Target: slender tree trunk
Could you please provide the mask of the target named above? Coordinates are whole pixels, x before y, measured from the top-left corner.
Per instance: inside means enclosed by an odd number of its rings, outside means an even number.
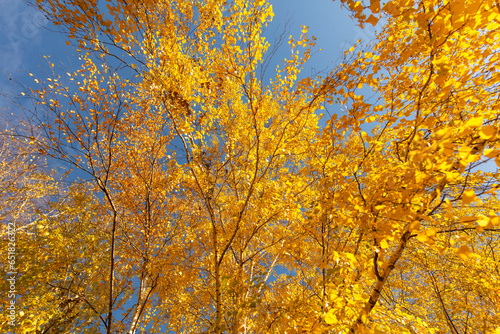
[[[214,253],[213,258],[214,263],[215,281],[215,295],[216,311],[214,329],[214,333],[217,334],[221,333],[222,312],[221,301],[221,284],[219,255],[218,254],[217,232],[214,219],[212,219],[212,233]]]
[[[150,289],[149,284],[149,280],[147,275],[143,275],[141,279],[140,284],[138,295],[138,299],[134,309],[132,318],[129,329],[128,334],[134,334],[139,323],[140,317],[144,308],[145,303],[148,296],[148,290]]]
[[[371,295],[360,314],[350,329],[350,333],[355,333],[357,326],[362,324],[362,317],[363,315],[367,316],[371,311],[376,304],[380,297],[380,295],[385,284],[396,263],[401,256],[404,250],[411,235],[411,233],[407,230],[402,236],[399,243],[398,247],[388,261],[387,266],[384,270],[382,275],[377,277],[377,282],[375,286],[372,291]]]
[[[107,334],[111,334],[112,323],[113,295],[114,276],[115,244],[115,238],[116,230],[117,214],[114,210],[113,217],[112,230],[111,243],[110,266],[109,289],[109,301],[108,305],[107,328]]]

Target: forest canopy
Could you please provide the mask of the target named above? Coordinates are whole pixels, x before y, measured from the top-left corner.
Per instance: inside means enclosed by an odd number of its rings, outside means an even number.
[[[271,77],[262,74],[274,52],[262,31],[273,22],[273,6],[266,0],[35,0],[31,2],[68,38],[78,69],[65,69],[48,59],[49,76],[20,82],[15,96],[5,95],[24,118],[14,123],[5,111],[0,142],[0,206],[4,277],[2,281],[0,331],[18,333],[500,333],[500,205],[498,196],[500,156],[500,4],[491,0],[454,0],[364,1],[342,0],[345,10],[361,27],[384,22],[374,41],[355,43],[329,71],[312,77],[302,73],[317,46],[307,27],[287,41],[293,53],[278,65]]]

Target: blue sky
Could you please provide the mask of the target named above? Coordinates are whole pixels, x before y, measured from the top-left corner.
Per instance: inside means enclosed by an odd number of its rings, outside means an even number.
[[[0,91],[10,91],[10,84],[9,77],[14,77],[25,81],[27,72],[42,73],[46,70],[45,62],[42,56],[52,56],[53,61],[57,59],[70,67],[69,61],[75,54],[74,50],[65,45],[66,38],[53,27],[37,9],[27,5],[24,0],[0,0],[0,69],[9,75],[0,75]],[[322,0],[271,0],[275,14],[274,20],[268,28],[269,42],[273,42],[272,34],[276,29],[279,34],[283,29],[286,21],[290,20],[290,34],[298,37],[300,33],[300,25],[305,25],[310,27],[309,33],[317,37],[317,47],[324,50],[315,55],[304,70],[306,76],[334,65],[341,55],[343,50],[350,47],[358,38],[368,43],[374,36],[374,30],[371,26],[363,30],[355,25],[354,21],[350,18],[346,9],[341,9],[340,1]],[[271,69],[282,59],[289,55],[290,51],[286,43],[275,57]],[[0,109],[8,106],[7,102],[0,99]]]
[[[58,43],[54,44],[57,39],[61,39],[60,34],[52,33],[45,28],[51,26],[43,15],[34,8],[28,6],[21,0],[0,0],[0,68],[3,72],[0,76],[0,90],[5,91],[10,91],[10,86],[9,77],[12,75],[17,78],[24,78],[23,71],[30,71],[37,67],[41,60],[38,54],[50,52],[53,48],[58,49]],[[0,108],[4,108],[9,104],[4,100],[0,98]]]

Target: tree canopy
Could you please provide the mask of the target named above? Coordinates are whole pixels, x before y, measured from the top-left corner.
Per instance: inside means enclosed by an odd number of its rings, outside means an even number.
[[[498,333],[500,329],[500,228],[499,224],[500,108],[500,5],[490,0],[341,1],[361,26],[386,22],[373,42],[353,45],[330,72],[312,77],[301,73],[316,46],[304,26],[301,35],[288,38],[293,54],[282,61],[269,81],[265,73],[272,50],[262,31],[273,19],[272,7],[266,0],[106,0],[37,0],[33,3],[66,35],[78,54],[79,68],[64,70],[49,61],[50,77],[34,77],[16,101],[27,116],[20,127],[3,132],[1,188],[2,235],[7,235],[7,223],[15,221],[18,264],[16,333]],[[32,161],[53,162],[70,169],[64,175]],[[13,330],[6,312],[0,316],[2,332]],[[8,291],[9,282],[2,280],[2,291]],[[5,293],[1,303],[10,303]]]

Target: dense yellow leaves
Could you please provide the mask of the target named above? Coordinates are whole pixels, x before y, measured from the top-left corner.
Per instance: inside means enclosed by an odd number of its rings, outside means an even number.
[[[37,263],[24,267],[28,281],[45,286],[39,296],[27,287],[21,293],[28,311],[22,316],[25,331],[53,326],[60,331],[90,332],[265,333],[427,333],[493,331],[499,326],[499,230],[498,171],[500,146],[498,92],[500,77],[498,10],[493,1],[343,1],[361,25],[385,22],[371,47],[358,44],[346,51],[342,63],[325,77],[302,77],[315,42],[304,25],[300,36],[288,38],[293,54],[282,62],[268,85],[259,74],[270,46],[263,33],[273,17],[272,5],[260,0],[107,1],[105,6],[94,1],[38,0],[37,4],[78,46],[80,68],[63,71],[48,78],[34,77],[34,87],[23,91],[34,103],[32,132],[24,144],[86,176],[67,191],[68,196],[38,210],[29,234],[23,235],[23,249],[29,257],[51,265],[44,278]],[[57,186],[46,173],[35,174],[31,185],[45,194]],[[20,187],[16,190],[33,200],[34,191]],[[70,181],[82,175],[69,173]]]
[[[362,176],[354,178],[363,204],[356,203],[356,211],[372,213],[372,229],[376,229],[374,247],[379,253],[374,254],[374,270],[379,282],[374,283],[371,298],[377,298],[385,280],[384,263],[379,261],[381,256],[389,256],[396,261],[407,252],[413,252],[413,240],[420,240],[424,254],[435,249],[442,256],[448,255],[447,246],[441,243],[442,238],[471,233],[492,231],[492,237],[495,241],[497,224],[492,222],[496,215],[489,212],[489,203],[495,203],[498,169],[491,165],[498,152],[497,132],[499,119],[497,108],[498,78],[492,66],[498,66],[499,29],[486,18],[499,15],[493,3],[476,1],[456,1],[446,4],[430,1],[386,3],[379,13],[379,2],[349,2],[349,7],[360,22],[375,22],[374,17],[388,19],[373,50],[337,68],[330,76],[347,79],[331,85],[332,90],[341,96],[349,114],[337,127],[361,133],[360,115],[368,115],[363,122],[379,125],[373,132],[374,138],[363,143],[363,155],[356,162],[354,170]],[[366,81],[381,98],[376,102],[366,101],[361,102],[351,92]],[[460,260],[471,260],[473,255],[485,261],[484,255],[471,249],[478,246],[469,239],[463,239],[470,244],[457,246],[456,254]],[[437,301],[443,315],[443,325],[454,332],[453,325],[463,331],[466,325],[446,318],[445,314],[451,312],[446,301],[439,295]],[[401,253],[384,236],[399,240],[406,250]],[[375,316],[376,310],[369,299],[363,309]],[[412,273],[411,267],[401,267],[401,273]],[[380,141],[385,142],[382,151],[375,149]],[[405,243],[407,231],[411,232],[409,244]],[[357,323],[366,323],[361,313]],[[410,320],[414,329],[418,328],[416,320]],[[383,300],[393,295],[389,289]],[[379,250],[390,250],[386,255]],[[462,214],[452,213],[460,209]],[[395,298],[393,307],[399,303]],[[386,316],[379,321],[388,321]],[[379,78],[376,82],[373,73]],[[390,177],[384,176],[387,170]]]

